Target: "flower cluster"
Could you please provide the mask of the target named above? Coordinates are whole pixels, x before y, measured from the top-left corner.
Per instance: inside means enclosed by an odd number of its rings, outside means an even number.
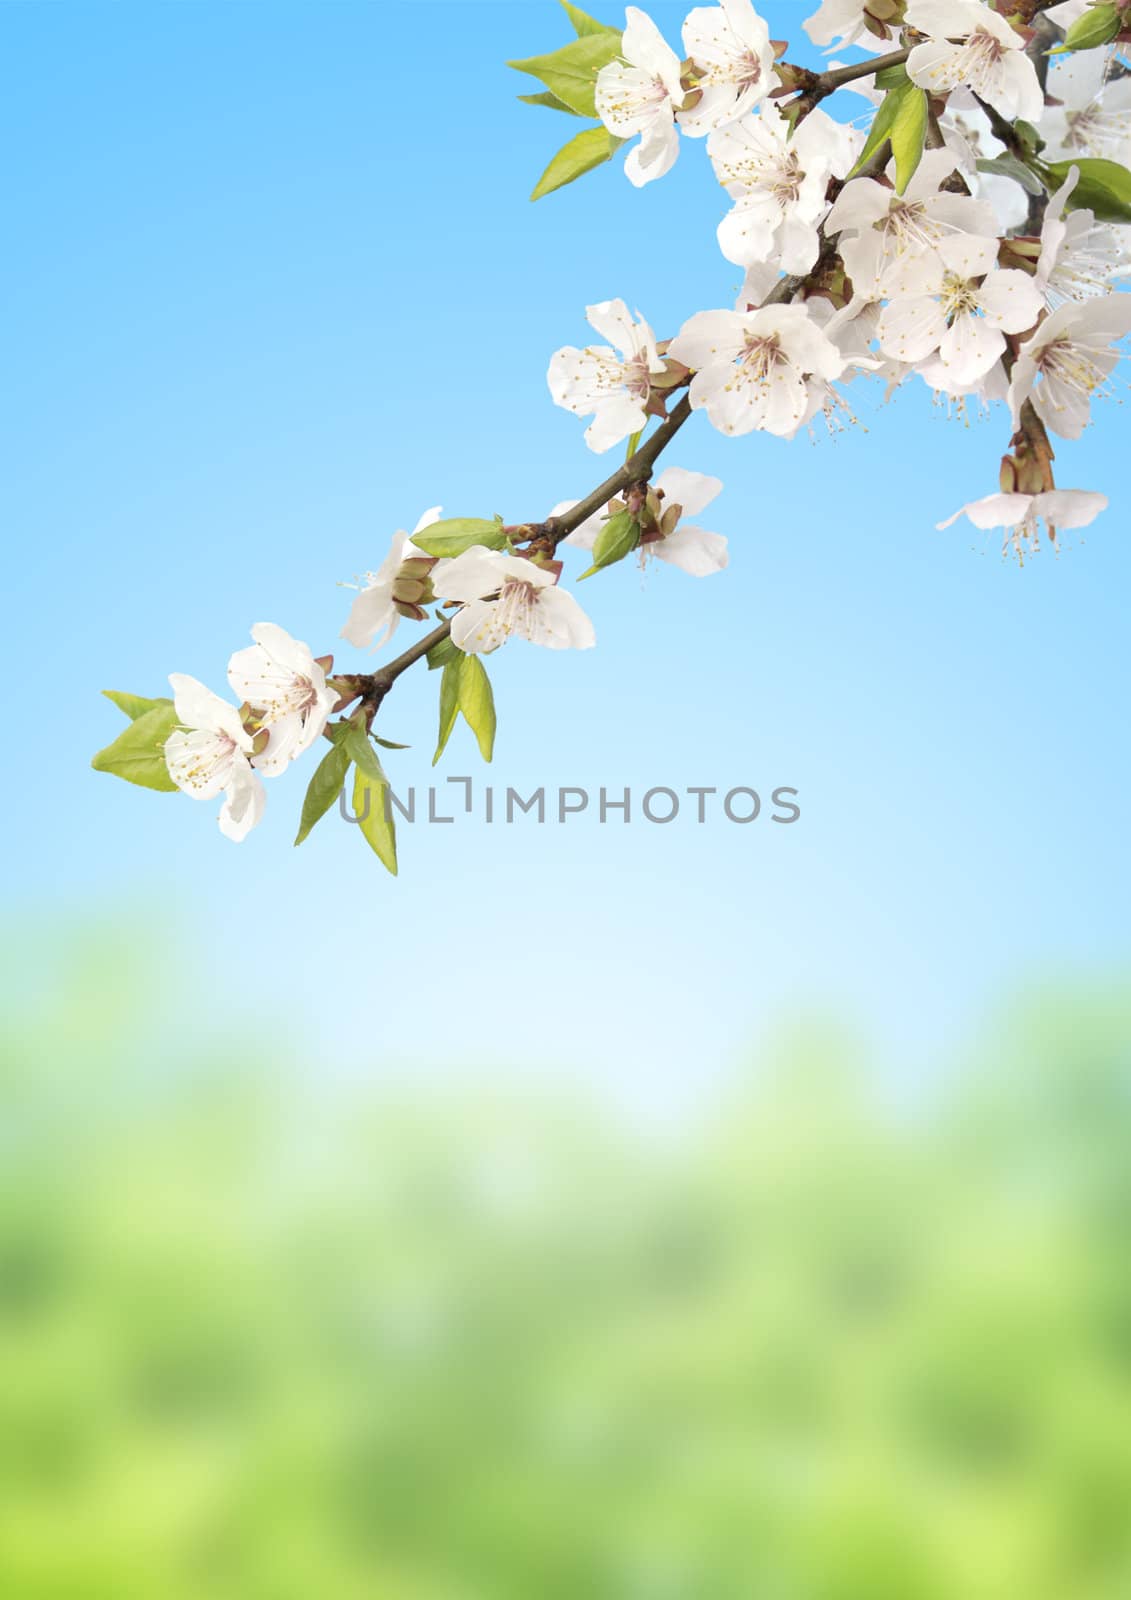
[[[804,26],[814,43],[903,46],[873,71],[869,61],[821,75],[791,66],[748,0],[722,0],[718,6],[693,10],[684,25],[682,62],[644,12],[629,6],[620,51],[597,75],[595,109],[611,134],[639,137],[625,168],[634,185],[660,178],[675,162],[681,135],[705,136],[708,161],[732,205],[717,227],[721,252],[748,272],[736,308],[695,312],[666,344],[617,300],[589,309],[590,322],[614,345],[560,350],[551,361],[548,384],[555,403],[593,418],[585,437],[601,451],[637,433],[649,415],[664,416],[673,389],[688,384],[690,405],[728,436],[760,430],[789,439],[818,415],[851,414],[839,386],[870,373],[892,390],[915,377],[959,405],[1008,408],[1011,444],[1000,469],[1003,494],[1040,499],[1050,540],[1058,527],[1080,525],[1055,491],[1048,433],[1075,440],[1090,420],[1092,402],[1109,392],[1122,338],[1131,330],[1131,296],[1111,293],[1131,265],[1131,103],[1131,74],[1102,49],[1068,54],[1042,78],[1047,41],[1011,7],[974,0],[826,0]],[[818,103],[842,81],[876,108],[870,133],[827,114]],[[1038,544],[1029,500],[1004,539],[1018,554]],[[1073,2],[1055,9],[1070,24],[1088,9]],[[1084,495],[1093,516],[1102,497]]]
[[[596,342],[557,349],[547,371],[552,401],[587,421],[585,443],[601,455],[628,441],[624,462],[582,501],[559,501],[540,522],[443,517],[439,506],[393,537],[383,561],[360,582],[341,636],[361,651],[385,647],[403,623],[432,625],[405,651],[370,673],[342,673],[276,625],[261,623],[228,664],[234,704],[176,673],[171,701],[112,696],[136,721],[95,763],[146,785],[222,800],[221,831],[241,840],[264,813],[264,783],[326,738],[307,796],[299,840],[335,800],[352,765],[360,787],[383,783],[372,720],[398,676],[420,659],[441,670],[439,756],[461,712],[490,760],[495,708],[482,660],[514,637],[555,650],[593,646],[594,625],[562,580],[570,550],[585,552],[588,577],[632,556],[643,570],[656,560],[700,578],[727,567],[727,539],[692,522],[721,491],[718,479],[678,467],[653,468],[677,431],[699,410],[721,434],[793,437],[822,418],[831,430],[854,418],[844,389],[859,378],[881,384],[886,395],[917,379],[962,417],[975,410],[1008,419],[997,489],[936,524],[945,529],[963,515],[978,529],[1001,529],[1004,549],[1021,557],[1092,521],[1108,504],[1103,493],[1056,486],[1051,438],[1077,440],[1115,384],[1121,340],[1131,332],[1131,294],[1117,292],[1131,269],[1131,68],[1120,54],[1131,41],[1131,0],[823,0],[802,27],[813,45],[857,52],[857,59],[816,69],[794,61],[749,0],[719,0],[687,14],[677,51],[643,9],[627,7],[623,32],[568,5],[578,38],[554,54],[512,64],[545,84],[533,101],[592,121],[555,156],[535,195],[572,183],[629,141],[623,170],[636,188],[665,177],[686,138],[700,140],[722,201],[716,229],[720,256],[745,271],[736,303],[691,311],[666,339],[619,297],[586,307]],[[856,97],[845,116],[826,105],[841,89]],[[389,833],[369,841],[388,866]]]

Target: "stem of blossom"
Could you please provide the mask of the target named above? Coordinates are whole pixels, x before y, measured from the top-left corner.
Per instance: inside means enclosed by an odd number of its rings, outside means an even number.
[[[657,459],[692,413],[690,396],[685,394],[660,426],[622,466],[568,512],[539,524],[523,524],[529,531],[529,544],[550,554],[584,521],[627,489],[647,481]],[[398,677],[450,636],[451,620],[446,620],[369,678],[361,699],[370,721]],[[808,273],[783,277],[761,304],[768,306],[788,301],[835,253],[835,244],[821,232],[818,261]],[[873,176],[882,171],[889,156],[886,142],[863,170],[861,176]],[[868,73],[906,59],[907,51],[893,53],[893,58],[877,58],[861,65]],[[848,73],[848,79],[866,74],[854,67],[836,70],[831,76]]]
[[[779,67],[783,80],[783,87],[773,92],[777,99],[801,90],[793,98],[784,100],[784,109],[799,123],[825,99],[843,85],[871,75],[886,68],[902,65],[911,53],[909,47],[865,61],[831,69],[819,74],[783,61]]]
[[[631,485],[647,479],[657,458],[691,414],[690,397],[685,395],[664,422],[619,469],[568,512],[543,524],[543,535],[553,549],[596,511]]]
[[[450,619],[439,625],[379,671],[373,675],[373,687],[379,703],[399,676],[450,635],[451,627]]]
[[[910,46],[860,62],[830,69],[817,75],[818,98],[823,98],[842,85],[886,69],[904,64],[910,55]]]

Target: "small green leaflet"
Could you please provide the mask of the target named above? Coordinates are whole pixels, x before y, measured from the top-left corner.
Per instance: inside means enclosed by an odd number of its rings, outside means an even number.
[[[1079,169],[1079,180],[1068,200],[1067,210],[1091,209],[1098,221],[1131,223],[1131,171],[1117,162],[1096,158],[1081,158],[1046,164],[1042,172],[1050,181],[1050,189],[1062,185],[1074,165]]]
[[[302,843],[322,816],[333,806],[343,787],[351,762],[351,758],[344,735],[345,724],[337,724],[330,730],[335,743],[316,768],[307,789],[302,808],[299,831],[294,842],[296,846]]]
[[[1007,152],[997,157],[977,159],[976,166],[978,171],[1010,177],[1019,184],[1029,195],[1038,195],[1044,193],[1044,186],[1035,172],[1016,157]]]
[[[462,713],[475,736],[483,759],[487,762],[492,761],[496,722],[493,693],[488,676],[478,656],[457,651],[454,658],[444,666],[440,689],[438,742],[432,765],[439,761],[453,730],[458,714]]]
[[[532,105],[545,107],[576,116],[581,115],[548,91],[543,91],[542,93],[517,96],[520,102]]]
[[[604,33],[613,33],[620,37],[616,29],[600,22],[567,0],[560,1],[577,35],[581,37]]]
[[[530,197],[534,201],[570,183],[609,160],[623,142],[602,126],[584,129],[557,152],[541,176]]]
[[[428,670],[431,671],[444,666],[459,654],[457,648],[449,637],[443,639],[428,651],[426,657]]]
[[[367,842],[389,872],[395,876],[397,872],[395,825],[390,807],[387,817],[385,805],[388,781],[364,728],[355,723],[348,725],[343,742],[349,756],[355,762],[355,775],[352,799],[354,815]]]
[[[874,75],[874,80],[876,87],[885,90],[901,86],[907,83],[909,79],[905,64],[900,64],[883,68]]]
[[[455,518],[436,522],[415,536],[412,541],[419,549],[434,557],[453,557],[477,544],[496,550],[506,547],[507,539],[502,524],[498,519],[492,520],[468,518]]]
[[[118,707],[132,722],[146,712],[158,707],[170,706],[174,703],[169,697],[147,698],[124,692],[104,690],[102,694]]]
[[[898,91],[901,99],[890,130],[890,140],[896,168],[896,193],[903,194],[920,163],[925,145],[928,119],[928,104],[926,91],[910,83]]]
[[[621,560],[638,547],[640,540],[639,522],[628,510],[617,513],[605,522],[596,536],[592,552],[592,565],[579,577],[586,578],[604,568]]]
[[[170,776],[165,762],[164,747],[166,741],[177,725],[177,717],[172,701],[158,701],[149,709],[140,712],[114,741],[94,756],[91,765],[95,770],[109,773],[136,785],[162,792],[175,792],[177,787]]]
[[[896,191],[902,194],[919,164],[924,146],[927,127],[927,95],[909,80],[890,89],[875,116],[865,145],[850,177],[854,177],[864,169],[879,150],[885,139],[889,139],[896,166]]]
[[[1106,45],[1116,38],[1123,24],[1120,11],[1114,3],[1095,4],[1083,13],[1069,28],[1059,49],[1050,54],[1090,49]]]
[[[492,688],[487,674],[478,655],[467,654],[462,656],[460,684],[460,710],[474,733],[483,760],[488,763],[492,760],[494,739],[496,730],[496,715]]]
[[[461,669],[459,658],[445,663],[441,680],[439,700],[439,726],[437,746],[432,765],[436,765],[442,755],[454,726],[459,710],[459,689]]]
[[[597,76],[600,69],[618,57],[620,51],[621,35],[613,30],[580,36],[552,54],[510,61],[506,65],[535,77],[553,94],[579,115],[596,119],[594,92]]]

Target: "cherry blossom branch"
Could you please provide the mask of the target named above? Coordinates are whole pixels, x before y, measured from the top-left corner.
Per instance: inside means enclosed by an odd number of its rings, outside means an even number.
[[[624,464],[567,513],[541,522],[516,525],[512,532],[522,534],[515,542],[542,549],[549,554],[592,514],[625,490],[646,483],[657,459],[691,415],[690,399],[686,394],[661,425]],[[360,698],[370,720],[399,677],[448,638],[452,629],[450,619],[444,621],[379,670],[371,674],[339,675],[336,679],[348,693],[347,705]]]
[[[772,98],[779,98],[800,91],[793,99],[783,102],[798,121],[802,120],[824,100],[845,84],[868,77],[886,69],[903,65],[910,55],[910,46],[881,56],[816,73],[810,69],[783,61],[778,69],[782,87],[772,92]]]
[[[911,46],[877,57],[835,68],[831,68],[815,76],[821,91],[820,98],[823,98],[843,85],[905,63],[911,52]]]
[[[690,397],[685,395],[660,427],[621,467],[567,513],[541,524],[542,536],[553,550],[572,532],[609,501],[631,486],[646,482],[658,457],[691,415]]]

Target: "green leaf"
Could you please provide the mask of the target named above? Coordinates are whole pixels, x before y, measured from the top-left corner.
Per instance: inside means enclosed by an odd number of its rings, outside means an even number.
[[[997,157],[980,159],[976,161],[977,171],[1010,177],[1017,182],[1031,195],[1041,195],[1044,191],[1044,186],[1036,173],[1013,155],[1006,153]]]
[[[164,744],[178,723],[172,701],[156,703],[152,708],[139,714],[112,743],[94,756],[91,764],[95,770],[109,773],[139,786],[162,792],[175,792],[177,787],[169,774],[164,755]]]
[[[440,687],[438,740],[432,766],[437,764],[445,749],[459,714],[463,715],[476,738],[482,758],[489,763],[492,758],[496,724],[496,713],[491,685],[486,671],[478,657],[455,649],[454,658],[445,663]]]
[[[622,143],[603,126],[584,129],[558,151],[547,166],[530,196],[532,201],[563,187],[609,160]]]
[[[456,650],[456,659],[450,660],[443,668],[439,698],[439,726],[437,747],[433,759],[433,766],[437,765],[449,739],[459,712],[460,700],[461,660],[463,653]]]
[[[602,68],[617,57],[620,51],[621,37],[619,33],[611,31],[581,36],[552,54],[511,61],[506,64],[536,78],[559,99],[580,115],[596,118],[594,94],[597,75]]]
[[[350,723],[343,742],[356,767],[352,799],[354,813],[364,837],[390,874],[397,875],[395,824],[390,807],[389,817],[385,816],[385,799],[389,784],[383,768],[363,727]]]
[[[482,545],[492,549],[502,549],[508,541],[499,520],[465,518],[439,520],[412,538],[412,542],[426,554],[437,557],[453,557],[475,545]]]
[[[1099,221],[1131,223],[1131,171],[1118,163],[1101,158],[1083,158],[1050,163],[1043,169],[1052,180],[1052,187],[1059,187],[1066,179],[1073,165],[1079,169],[1079,180],[1068,201],[1068,210],[1091,209]]]
[[[615,33],[620,38],[618,30],[600,22],[567,0],[560,1],[578,36],[582,37],[607,33]]]
[[[351,762],[351,757],[344,737],[338,736],[333,745],[315,770],[307,789],[302,808],[299,830],[294,842],[296,846],[302,843],[322,816],[334,805],[343,787]]]
[[[595,540],[592,552],[592,564],[580,577],[585,578],[606,567],[619,561],[636,549],[640,541],[639,521],[626,509],[615,514],[603,524]]]
[[[1122,20],[1118,7],[1111,3],[1095,4],[1080,16],[1068,29],[1061,48],[1064,52],[1090,49],[1109,44],[1121,32]]]
[[[920,161],[926,136],[926,93],[908,78],[906,83],[899,83],[886,93],[875,116],[856,165],[848,176],[853,179],[868,165],[885,139],[891,139],[891,149],[896,160],[896,180],[900,195],[909,183]]]
[[[451,660],[457,657],[460,653],[449,636],[434,646],[427,652],[426,660],[429,671],[445,666]]]
[[[124,692],[104,690],[102,694],[118,707],[131,721],[135,720],[146,712],[159,707],[168,707],[174,703],[170,697],[146,698]]]
[[[542,93],[517,96],[520,102],[532,105],[545,107],[577,116],[581,115],[548,91],[543,91]]]
[[[484,762],[491,762],[497,722],[492,688],[484,666],[477,655],[464,653],[460,666],[459,695],[459,708],[475,736]]]
[[[876,87],[885,90],[902,86],[910,81],[905,64],[902,63],[882,69],[873,76]]]
[[[849,175],[849,179],[855,176],[866,166],[888,135],[898,108],[901,89],[897,88],[887,92],[873,119],[867,138],[856,163]]]
[[[371,732],[370,736],[374,742],[383,748],[391,750],[404,750],[412,747],[407,744],[399,743],[395,742]]]
[[[927,92],[915,85],[909,83],[906,88],[899,90],[900,101],[891,126],[890,137],[896,169],[896,192],[902,195],[920,163],[925,145],[928,117]]]
[[[1014,130],[1030,154],[1036,153],[1045,147],[1045,142],[1036,127],[1023,119],[1017,119],[1014,124]]]

